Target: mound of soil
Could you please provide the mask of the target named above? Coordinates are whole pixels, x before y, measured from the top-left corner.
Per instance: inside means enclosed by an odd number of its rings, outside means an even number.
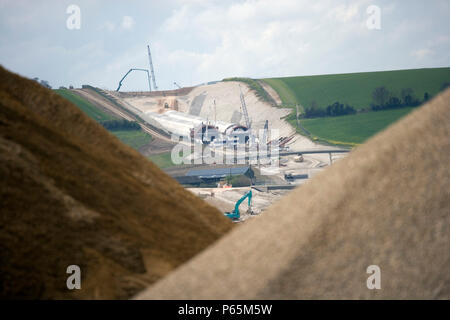
[[[0,298],[60,299],[71,298],[127,298],[154,282],[201,251],[232,228],[232,223],[217,210],[183,188],[137,152],[123,144],[69,102],[35,82],[11,73],[0,67]],[[81,290],[67,290],[66,281],[70,274],[66,273],[69,265],[78,265],[81,269]]]
[[[234,230],[202,253],[141,294],[136,298],[233,299],[332,299],[450,299],[450,172],[449,168],[450,150],[450,89],[359,147],[347,157],[322,172],[275,204],[262,216]],[[380,267],[380,289],[368,289],[367,282],[374,284],[372,265]],[[214,260],[213,266],[207,263]]]

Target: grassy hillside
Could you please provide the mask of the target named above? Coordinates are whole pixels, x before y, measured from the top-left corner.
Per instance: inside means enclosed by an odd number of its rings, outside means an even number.
[[[130,146],[136,150],[138,150],[142,147],[148,144],[151,140],[151,136],[143,131],[144,130],[113,130],[115,131],[111,131],[111,133],[124,143]]]
[[[54,91],[74,104],[87,114],[90,117],[98,122],[117,119],[119,118],[105,112],[98,108],[82,97],[66,89],[59,89]],[[124,143],[130,146],[136,150],[138,150],[142,147],[147,144],[151,141],[151,136],[140,129],[136,130],[109,130],[111,133]]]
[[[425,92],[427,92],[432,96],[438,93],[441,87],[444,82],[450,82],[450,68],[435,68],[431,69],[420,69],[374,72],[342,74],[290,77],[262,79],[276,90],[284,104],[294,104],[299,103],[305,107],[311,105],[312,101],[316,101],[318,107],[323,108],[336,101],[353,106],[357,109],[365,108],[369,107],[372,100],[372,92],[376,87],[384,86],[399,97],[402,88],[412,88],[418,98],[422,99]]]
[[[162,169],[171,167],[175,166],[171,159],[171,152],[165,152],[167,153],[158,154],[149,156],[148,158],[156,165],[160,168]]]
[[[309,76],[274,78],[262,79],[267,83],[278,93],[284,105],[293,107],[296,103],[304,107],[310,107],[314,100],[318,109],[323,109],[337,101],[352,106],[357,110],[368,109],[373,101],[372,93],[375,88],[383,86],[396,96],[401,98],[401,91],[404,87],[413,89],[415,97],[422,101],[426,91],[431,97],[440,92],[443,84],[450,81],[450,68],[433,68],[431,69],[419,69],[373,72]],[[345,116],[301,120],[302,125],[310,132],[310,137],[333,144],[358,144],[363,142],[368,138],[386,127],[411,111],[413,108],[403,108],[388,111],[363,113]],[[295,125],[295,115],[291,114],[287,119],[291,124]]]
[[[86,113],[90,117],[99,122],[101,121],[108,120],[119,119],[101,110],[82,97],[66,89],[58,89],[54,91],[74,104]]]
[[[362,143],[373,135],[385,128],[410,112],[413,108],[402,108],[400,109],[384,111],[363,113],[337,117],[332,117],[300,120],[303,127],[311,133],[312,137],[318,140],[323,140],[335,144],[358,144]],[[291,121],[292,125],[295,125],[295,121]]]

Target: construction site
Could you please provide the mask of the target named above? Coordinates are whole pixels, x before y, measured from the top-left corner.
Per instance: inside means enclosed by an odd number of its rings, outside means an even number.
[[[183,155],[182,164],[173,168],[165,169],[167,173],[195,194],[200,196],[223,212],[236,211],[234,207],[241,198],[245,198],[248,192],[252,193],[251,202],[242,205],[242,212],[247,213],[260,214],[274,201],[347,154],[351,150],[317,144],[299,134],[284,118],[290,113],[290,109],[280,107],[281,101],[275,90],[266,85],[265,90],[271,97],[275,104],[263,100],[244,83],[235,81],[225,81],[191,87],[180,87],[174,90],[158,91],[149,45],[148,47],[149,69],[131,69],[121,78],[116,92],[85,86],[74,91],[95,105],[124,119],[138,121],[144,131],[153,137],[152,145],[157,148],[151,148],[146,155],[158,154],[171,151],[178,143],[184,143],[189,151]],[[120,89],[128,74],[134,70],[147,72],[149,92],[121,92]],[[216,173],[224,168],[240,168],[248,164],[252,177],[245,183],[239,183],[234,188],[230,180],[234,174]],[[197,176],[185,176],[189,169],[206,169],[211,169],[212,180]],[[244,221],[248,216],[233,216],[233,221]],[[266,161],[261,160],[262,156],[257,152],[265,150]],[[252,154],[249,150],[257,151]]]
[[[314,315],[341,311],[343,315],[392,314],[375,304],[353,300],[449,300],[450,296],[450,44],[450,1],[395,1],[275,1],[253,0],[213,1],[44,1],[1,1],[0,72],[0,300],[151,300],[138,302],[99,304],[98,316],[128,317],[140,306],[146,317],[158,319],[289,319],[307,314],[309,304]],[[12,302],[4,313],[20,317],[20,313],[83,317],[95,315],[78,301],[73,309],[66,303]],[[401,301],[399,313],[423,311],[429,316],[439,308],[417,301],[405,307]],[[340,302],[306,301],[298,300],[351,300]]]
[[[105,82],[52,90],[47,81],[27,78],[0,66],[0,268],[0,299],[261,299],[450,299],[449,246],[450,179],[448,161],[450,146],[449,82],[443,82],[440,92],[424,79],[423,100],[414,99],[407,72],[395,80],[389,71],[355,75],[350,74],[253,79],[249,78],[231,78],[183,87],[170,76],[175,89],[163,90],[158,87],[158,65],[153,63],[151,48],[148,44],[143,59],[116,59],[123,64],[113,63],[115,90],[97,87]],[[149,91],[124,91],[130,74],[145,73]],[[380,86],[381,77],[401,89],[402,101],[383,86],[374,88],[371,98],[382,101],[369,107],[361,102],[370,99],[369,86]],[[115,31],[115,41],[133,28],[134,20],[129,15]],[[310,133],[311,127],[319,132],[327,124],[326,141]],[[369,270],[382,270],[383,276],[370,282]],[[339,136],[354,139],[370,138],[361,142],[340,143]],[[447,79],[448,70],[434,71],[439,81]],[[316,98],[326,98],[333,102],[316,107]],[[354,88],[359,81],[365,81],[365,94]],[[341,129],[358,118],[361,122],[347,131]],[[356,109],[347,103],[348,95],[359,104]],[[78,279],[68,276],[72,270],[79,271]],[[396,118],[391,112],[403,111],[405,116]],[[148,66],[132,65],[148,59]],[[301,100],[312,106],[303,109]]]
[[[239,164],[221,165],[187,164],[161,170],[144,156],[117,139],[73,104],[32,80],[26,79],[0,68],[1,77],[0,88],[0,163],[2,213],[0,238],[2,276],[1,297],[11,299],[293,299],[344,298],[353,299],[418,298],[445,299],[449,297],[448,264],[449,180],[447,160],[449,152],[448,91],[350,153],[314,144],[295,134],[280,119],[269,114],[282,114],[283,110],[263,103],[241,84],[252,124],[277,122],[283,137],[294,136],[280,153],[279,172],[263,176],[264,165]],[[75,91],[97,105],[126,119],[138,119],[147,109],[177,100],[179,109],[194,126],[199,116],[209,120],[208,103],[195,104],[200,111],[194,116],[188,112],[199,94],[207,101],[216,101],[218,121],[245,125],[229,118],[240,111],[239,84],[231,82],[167,92],[127,93],[104,91],[86,86]],[[174,145],[161,126],[156,128],[152,119],[138,123],[154,137],[161,151]],[[383,269],[383,290],[367,290],[365,267],[378,263]],[[83,273],[81,290],[69,290],[65,287],[69,265],[78,265]],[[219,93],[227,87],[235,94],[221,97]]]

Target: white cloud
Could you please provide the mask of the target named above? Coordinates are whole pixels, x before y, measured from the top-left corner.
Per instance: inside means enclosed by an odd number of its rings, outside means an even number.
[[[417,59],[422,60],[427,57],[433,54],[433,51],[427,48],[423,48],[423,49],[414,50],[411,54],[413,56]]]
[[[102,30],[106,30],[110,32],[114,31],[116,27],[115,24],[109,21],[106,21],[105,23],[101,25],[99,29]]]
[[[173,64],[175,55],[177,61],[197,65],[193,77],[199,82],[230,76],[246,76],[259,77],[300,74],[311,70],[311,66],[322,56],[327,55],[331,48],[335,48],[337,43],[345,43],[354,37],[358,37],[365,32],[365,5],[368,1],[336,6],[333,0],[326,0],[312,3],[306,0],[282,0],[278,1],[266,0],[256,1],[249,0],[237,3],[222,3],[197,6],[191,3],[182,6],[167,19],[160,30],[166,39],[172,34],[177,34],[194,42],[204,44],[197,47],[178,49],[169,62]]]
[[[115,89],[118,81],[126,71],[133,67],[148,68],[146,45],[150,43],[158,85],[162,88],[171,88],[174,81],[186,85],[221,79],[230,76],[268,77],[381,70],[407,68],[448,66],[450,61],[450,42],[449,31],[450,0],[437,0],[425,5],[423,1],[365,0],[226,0],[185,0],[117,2],[112,5],[106,0],[78,0],[82,13],[82,30],[72,31],[66,29],[66,3],[44,0],[38,3],[22,0],[0,0],[0,58],[4,66],[31,77],[38,76],[59,85],[90,83]],[[366,28],[366,7],[376,3],[381,9],[381,30],[371,31]],[[126,86],[131,90],[147,90],[145,75],[137,73],[127,78]]]
[[[121,25],[122,29],[126,30],[130,30],[133,29],[134,25],[135,25],[135,21],[134,21],[133,17],[129,16],[124,16],[122,19]]]

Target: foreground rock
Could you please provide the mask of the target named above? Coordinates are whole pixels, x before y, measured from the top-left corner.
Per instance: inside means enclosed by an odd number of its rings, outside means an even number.
[[[123,144],[70,103],[33,81],[24,79],[0,67],[0,281],[0,298],[127,298],[154,282],[202,250],[231,229],[231,223],[217,210],[185,190],[145,158]],[[69,276],[66,272],[68,265],[78,265],[81,269],[81,290],[67,290],[66,281]]]
[[[335,298],[358,299],[385,298],[402,299],[450,299],[450,236],[449,232],[450,212],[450,172],[449,168],[450,150],[450,89],[427,104],[359,147],[347,157],[321,173],[274,205],[262,216],[234,230],[204,252],[138,296],[139,299],[256,299],[322,299]],[[381,289],[369,290],[367,286],[367,267],[377,265],[381,271]]]

